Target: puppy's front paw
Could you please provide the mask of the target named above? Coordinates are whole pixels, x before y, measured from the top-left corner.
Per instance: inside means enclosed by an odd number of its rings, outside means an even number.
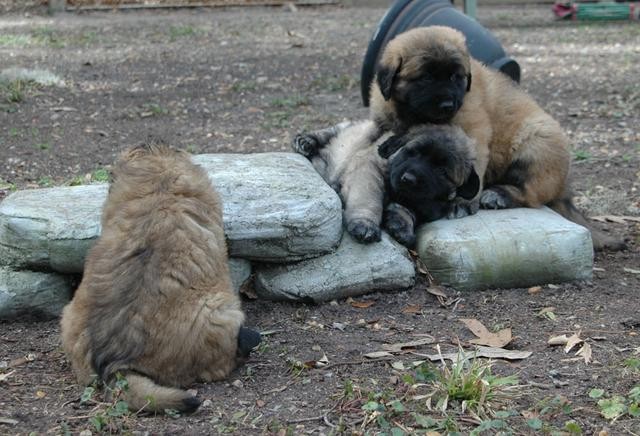
[[[317,154],[319,145],[318,141],[315,135],[307,133],[303,133],[295,136],[292,145],[294,151],[307,157],[311,157]]]
[[[356,219],[347,223],[347,231],[353,238],[362,243],[369,243],[377,241],[380,241],[381,235],[380,227],[371,221],[364,219]]]
[[[416,243],[416,238],[413,225],[405,220],[392,216],[385,223],[385,228],[390,235],[397,241],[408,248],[413,248]]]
[[[491,189],[487,189],[482,192],[480,199],[480,206],[484,209],[503,209],[508,208],[510,203],[510,199],[506,197],[505,193],[499,192]]]
[[[447,215],[447,219],[457,219],[476,214],[479,210],[480,204],[479,200],[476,199],[472,200],[467,200],[460,198],[454,199],[450,210]]]

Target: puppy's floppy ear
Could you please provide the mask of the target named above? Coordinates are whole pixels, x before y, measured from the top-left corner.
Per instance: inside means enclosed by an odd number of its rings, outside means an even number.
[[[469,72],[467,75],[467,86],[466,90],[468,93],[471,89],[472,78],[472,74]]]
[[[381,157],[387,159],[402,147],[405,143],[402,136],[398,135],[393,135],[382,143],[382,144],[378,146],[378,152]]]
[[[480,189],[480,180],[472,164],[470,171],[470,174],[466,180],[461,186],[457,188],[457,195],[465,199],[470,200],[474,198],[478,193]]]
[[[397,75],[401,68],[402,62],[402,58],[398,56],[393,58],[391,62],[380,63],[377,70],[376,79],[381,92],[385,100],[387,101],[391,98],[391,94],[394,82]]]

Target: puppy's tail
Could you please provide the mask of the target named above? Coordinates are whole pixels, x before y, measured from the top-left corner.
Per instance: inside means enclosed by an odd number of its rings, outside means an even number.
[[[200,406],[201,402],[196,396],[184,390],[176,388],[163,386],[156,383],[151,379],[141,374],[128,372],[124,376],[127,383],[127,387],[123,389],[123,398],[127,403],[130,410],[134,412],[141,411],[160,413],[164,413],[166,409],[170,409],[185,413],[189,413],[193,412]]]
[[[627,247],[624,241],[621,239],[607,235],[594,227],[574,205],[569,194],[566,194],[565,196],[548,204],[549,207],[567,219],[588,229],[591,233],[594,249],[597,251],[620,251]]]

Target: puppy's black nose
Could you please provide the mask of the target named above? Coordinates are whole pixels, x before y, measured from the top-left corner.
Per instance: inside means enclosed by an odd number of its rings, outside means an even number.
[[[413,173],[405,172],[401,177],[400,181],[403,185],[408,186],[415,186],[417,181],[416,177]]]
[[[441,102],[440,101],[439,108],[440,109],[447,112],[452,112],[454,109],[454,104],[453,100],[445,100]]]

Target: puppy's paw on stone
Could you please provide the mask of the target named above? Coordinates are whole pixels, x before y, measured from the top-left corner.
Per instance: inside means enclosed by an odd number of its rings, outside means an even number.
[[[454,199],[450,210],[447,215],[447,219],[457,219],[476,214],[479,210],[480,204],[479,200],[467,200],[460,198]]]
[[[380,241],[381,235],[380,227],[371,221],[364,219],[351,220],[347,225],[347,232],[355,239],[359,242],[365,243],[369,243],[377,241]]]
[[[295,136],[292,145],[294,151],[307,157],[310,157],[316,155],[318,150],[318,141],[316,137],[311,134],[303,133]]]
[[[385,224],[385,228],[390,235],[397,241],[401,244],[409,248],[413,248],[416,243],[416,238],[413,225],[401,219],[396,219],[395,217],[391,217]]]
[[[491,189],[486,189],[488,190],[483,191],[480,197],[480,206],[484,209],[506,209],[509,205],[509,200],[504,194]]]

